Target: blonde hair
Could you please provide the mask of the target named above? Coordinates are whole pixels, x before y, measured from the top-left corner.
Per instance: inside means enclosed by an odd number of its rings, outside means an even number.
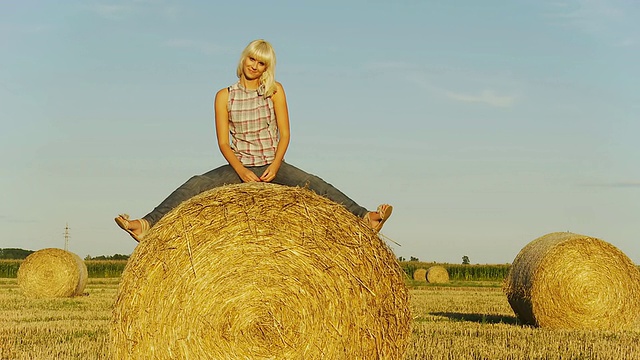
[[[274,49],[270,43],[262,39],[251,41],[241,54],[237,69],[237,74],[238,78],[242,78],[244,62],[247,57],[253,57],[259,61],[264,62],[266,66],[266,69],[260,78],[260,85],[264,88],[263,93],[264,97],[269,97],[275,93],[276,89],[275,75],[276,57]]]

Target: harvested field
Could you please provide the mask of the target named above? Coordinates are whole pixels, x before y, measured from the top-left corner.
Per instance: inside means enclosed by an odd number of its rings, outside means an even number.
[[[490,287],[479,287],[487,283],[478,283],[476,287],[455,287],[453,283],[446,287],[424,286],[412,288],[410,292],[410,305],[414,316],[412,337],[404,359],[504,359],[517,360],[562,358],[615,360],[640,358],[640,330],[628,331],[616,331],[550,330],[519,325],[500,287],[492,283]],[[66,299],[25,299],[18,287],[16,279],[0,279],[0,359],[110,359],[106,353],[110,342],[108,328],[119,279],[100,279],[90,278],[86,290],[88,296]]]

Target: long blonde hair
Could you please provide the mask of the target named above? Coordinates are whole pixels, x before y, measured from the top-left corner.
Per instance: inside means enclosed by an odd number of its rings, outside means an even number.
[[[237,74],[238,78],[242,78],[244,62],[247,57],[253,57],[260,61],[265,63],[266,69],[260,78],[260,85],[264,88],[263,97],[269,97],[274,94],[277,88],[275,78],[276,57],[274,49],[270,43],[262,39],[251,41],[241,54],[237,69]]]

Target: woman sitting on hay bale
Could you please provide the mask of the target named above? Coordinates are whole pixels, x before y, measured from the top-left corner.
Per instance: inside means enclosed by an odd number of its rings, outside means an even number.
[[[285,162],[284,157],[289,144],[290,134],[288,111],[284,89],[281,84],[275,81],[275,69],[276,61],[275,52],[271,44],[263,40],[255,40],[248,45],[242,53],[237,69],[238,82],[217,92],[215,99],[215,119],[218,147],[228,163],[202,175],[194,176],[178,188],[151,212],[140,219],[132,220],[125,213],[115,218],[116,223],[137,241],[142,240],[151,227],[162,217],[184,201],[205,191],[225,185],[246,182],[269,182],[282,185],[306,187],[320,195],[344,206],[353,214],[364,219],[375,232],[379,231],[392,212],[392,206],[385,204],[379,206],[376,211],[369,211],[355,202],[340,191],[317,176],[305,172]]]

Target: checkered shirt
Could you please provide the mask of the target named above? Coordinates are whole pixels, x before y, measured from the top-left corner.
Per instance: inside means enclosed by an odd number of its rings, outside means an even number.
[[[270,164],[274,159],[279,137],[272,98],[265,98],[256,90],[246,90],[239,82],[229,87],[228,111],[229,115],[229,127],[231,138],[231,146],[238,159],[246,166],[260,166]]]

